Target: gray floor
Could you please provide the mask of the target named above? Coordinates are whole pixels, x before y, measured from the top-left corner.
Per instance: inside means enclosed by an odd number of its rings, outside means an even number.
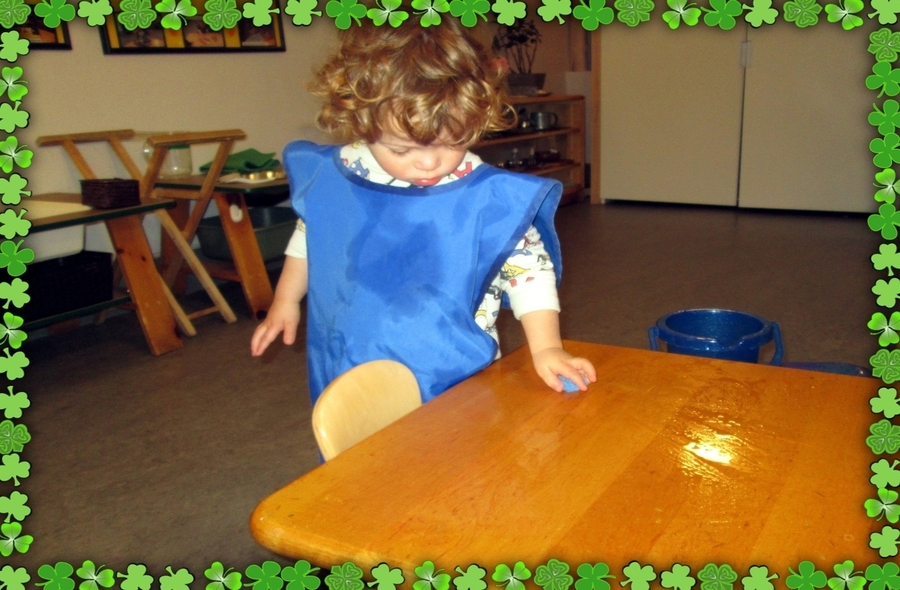
[[[246,527],[251,510],[263,497],[318,464],[310,430],[303,342],[291,348],[276,345],[262,360],[249,357],[248,342],[255,325],[233,284],[225,289],[240,319],[229,326],[212,315],[197,321],[198,336],[186,340],[184,349],[158,357],[149,356],[134,316],[127,314],[62,335],[30,341],[25,348],[33,364],[14,389],[27,392],[33,402],[23,418],[33,437],[23,456],[34,465],[19,489],[28,495],[33,513],[24,522],[25,532],[36,537],[30,553],[7,560],[35,572],[38,565],[66,560],[77,567],[87,558],[121,572],[131,563],[144,563],[155,578],[168,567],[187,567],[204,585],[203,570],[216,560],[237,569],[275,557],[255,544]],[[781,323],[788,361],[841,361],[866,365],[878,345],[865,326],[876,307],[870,288],[885,273],[876,273],[868,260],[880,244],[861,216],[752,212],[722,209],[613,203],[602,207],[582,203],[563,208],[557,216],[565,260],[562,318],[564,337],[630,347],[648,348],[646,330],[661,314],[682,308],[719,307],[747,310]],[[524,343],[517,324],[509,315],[502,317],[501,332],[506,351]]]

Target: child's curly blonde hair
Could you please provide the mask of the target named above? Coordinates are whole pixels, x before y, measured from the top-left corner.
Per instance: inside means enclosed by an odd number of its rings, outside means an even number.
[[[340,48],[315,75],[309,91],[326,100],[317,120],[321,128],[339,141],[361,140],[371,143],[378,141],[383,131],[404,136],[425,146],[438,141],[454,147],[467,148],[476,143],[485,133],[509,128],[514,120],[514,113],[505,103],[500,84],[502,73],[480,43],[470,37],[454,19],[446,17],[441,25],[427,28],[408,22],[397,28],[367,24],[342,33]]]

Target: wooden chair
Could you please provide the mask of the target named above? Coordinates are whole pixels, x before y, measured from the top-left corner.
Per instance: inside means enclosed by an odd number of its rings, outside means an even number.
[[[152,190],[150,176],[152,172],[152,182],[156,181],[165,155],[164,151],[158,162],[153,158],[158,157],[155,151],[148,168],[147,173],[143,174],[122,144],[122,140],[133,139],[135,135],[134,130],[114,130],[105,131],[44,136],[37,138],[37,145],[42,147],[62,146],[84,179],[96,179],[95,174],[78,148],[76,144],[103,142],[109,144],[113,151],[132,178],[140,182],[142,200],[149,196],[148,183]],[[162,227],[174,244],[182,258],[186,261],[213,302],[213,307],[187,315],[177,301],[170,288],[168,281],[163,281],[164,292],[180,329],[186,334],[192,336],[197,334],[191,319],[210,313],[219,312],[227,323],[236,322],[236,316],[208,273],[190,246],[190,240],[186,240],[167,211],[160,209],[155,211]],[[211,181],[213,184],[218,177],[218,172]],[[222,158],[223,164],[228,154]],[[227,148],[230,152],[231,144]]]
[[[362,364],[342,374],[327,387],[318,399],[313,409],[312,422],[314,432],[321,454],[327,462],[348,448],[410,412],[421,405],[420,391],[414,375],[408,368],[398,362],[390,360],[378,360]]]

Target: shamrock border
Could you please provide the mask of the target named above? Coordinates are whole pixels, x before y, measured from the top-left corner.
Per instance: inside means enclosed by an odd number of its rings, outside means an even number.
[[[872,564],[859,572],[850,560],[834,565],[831,579],[808,560],[785,572],[770,573],[766,565],[752,565],[743,578],[728,564],[707,564],[694,576],[687,565],[677,563],[658,573],[652,564],[632,562],[623,566],[619,577],[604,562],[579,564],[573,577],[569,564],[552,559],[535,566],[533,583],[546,590],[610,590],[608,579],[622,578],[621,587],[631,584],[631,590],[648,590],[655,580],[665,589],[690,590],[700,580],[702,590],[732,590],[739,578],[745,590],[774,590],[772,580],[782,578],[786,586],[795,590],[842,589],[900,590],[900,567],[896,563]],[[28,479],[30,465],[18,456],[30,439],[26,425],[14,423],[29,405],[27,395],[10,384],[0,396],[0,407],[7,419],[0,423],[0,481],[12,481],[16,489],[0,498],[0,513],[10,517],[0,527],[0,556],[26,552],[33,540],[20,525],[30,513],[27,495],[19,491],[20,480]],[[208,590],[239,590],[243,585],[262,590],[317,590],[323,581],[330,590],[363,590],[363,571],[351,562],[334,565],[326,573],[301,560],[286,568],[273,561],[247,565],[242,574],[215,561],[204,573]],[[121,590],[150,590],[154,581],[142,564],[131,564],[121,573],[85,560],[77,569],[67,562],[39,566],[34,579],[25,569],[6,564],[0,570],[0,590],[24,590],[28,581],[51,590],[74,590],[76,576],[81,579],[80,590],[111,588],[119,578]],[[900,185],[893,173],[894,164],[900,164],[900,126],[877,124],[879,134],[870,144],[876,168],[874,200],[882,205],[867,220],[867,226],[887,240],[871,258],[874,267],[893,277],[889,254],[895,255],[900,215],[894,204]],[[29,168],[32,152],[19,145],[14,130],[27,126],[27,111],[18,110],[26,94],[23,68],[2,68],[0,96],[6,92],[9,102],[0,102],[0,130],[11,133],[0,145],[0,202],[11,206],[30,196],[25,178],[16,171]],[[754,27],[773,24],[779,15],[768,0],[754,0],[750,7],[737,0],[710,0],[710,9],[686,0],[666,0],[669,9],[660,16],[672,28],[698,25],[701,15],[706,26],[732,29],[740,16]],[[618,20],[632,28],[648,20],[655,6],[653,0],[614,0],[615,12],[602,0],[582,0],[573,8],[570,0],[542,0],[536,14],[546,22],[565,23],[564,15],[577,19],[587,31]],[[457,17],[464,26],[473,27],[491,11],[500,23],[510,25],[528,16],[524,1],[516,0],[410,0],[421,26],[436,26],[445,18]],[[0,217],[0,268],[6,268],[11,282],[0,282],[0,298],[19,310],[27,301],[27,284],[17,283],[34,256],[30,250],[20,248],[27,231],[21,231],[21,221],[8,207]],[[884,27],[870,35],[868,50],[876,58],[866,88],[880,91],[875,100],[900,95],[900,68],[893,68],[900,52],[900,33]],[[379,25],[396,26],[411,16],[400,8],[403,0],[376,0],[378,8],[366,9],[355,0],[328,0],[323,11],[340,30],[369,19]],[[872,425],[866,443],[876,455],[895,455],[900,449],[900,426],[890,421],[900,413],[896,387],[882,387],[870,400],[871,412],[884,416]],[[895,524],[900,517],[896,488],[900,487],[900,459],[877,458],[871,465],[873,485],[879,500],[869,499],[864,506],[869,516]],[[888,385],[900,380],[900,350],[889,348],[900,340],[900,314],[894,311],[890,320],[877,311],[869,323],[882,346],[870,360],[874,375]],[[485,590],[487,571],[475,564],[443,574],[428,560],[415,570],[414,590],[448,590],[451,581],[458,590]],[[23,376],[29,360],[16,348],[26,338],[19,315],[6,311],[0,329],[0,371],[10,383]],[[23,0],[0,0],[0,60],[13,64],[30,53],[29,43],[10,28],[29,16]],[[826,20],[849,31],[863,24],[863,0],[840,0],[825,6]],[[782,18],[800,28],[816,25],[823,8],[816,0],[788,0]],[[75,8],[61,0],[43,0],[33,9],[50,28],[75,19]],[[521,590],[532,572],[520,561],[512,566],[498,563],[490,579],[512,590]],[[870,536],[869,545],[883,559],[898,556],[900,529],[887,525]],[[295,25],[305,26],[323,15],[315,0],[288,0],[284,10]],[[101,26],[112,10],[108,0],[80,0],[77,14],[92,26]],[[169,567],[158,580],[161,590],[188,590],[195,577],[188,570]],[[380,563],[368,573],[381,590],[390,590],[405,581],[401,570]],[[900,279],[892,278],[872,286],[877,305],[892,309],[900,295]],[[895,12],[883,0],[872,0],[870,19],[877,16],[881,25],[895,24],[900,8]],[[872,112],[884,117],[893,98],[886,98]],[[25,114],[25,124],[16,125],[10,113]],[[168,19],[175,29],[179,19]]]

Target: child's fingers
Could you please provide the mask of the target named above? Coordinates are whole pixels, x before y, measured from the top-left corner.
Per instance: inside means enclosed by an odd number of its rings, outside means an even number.
[[[597,382],[596,370],[589,360],[579,357],[572,358],[570,363],[574,366],[591,382]]]
[[[251,339],[251,356],[260,356],[277,336],[281,329],[276,329],[264,323],[259,326],[254,333]]]

